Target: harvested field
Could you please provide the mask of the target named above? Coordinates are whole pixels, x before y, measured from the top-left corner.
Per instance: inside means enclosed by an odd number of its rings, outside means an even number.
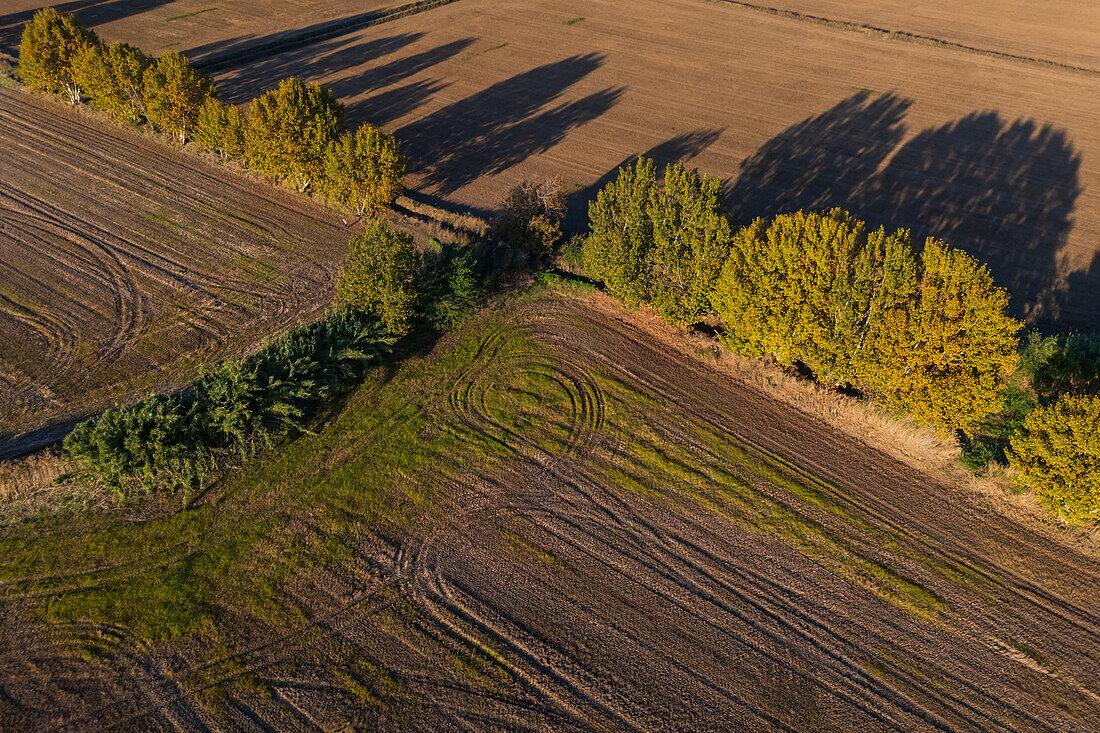
[[[274,4],[259,0],[235,1],[220,4],[206,0],[71,0],[52,5],[63,13],[72,13],[108,41],[139,42],[146,51],[158,55],[169,50],[185,53],[190,57],[201,56],[212,50],[222,51],[276,34],[323,25],[334,20],[353,18],[404,4],[401,0],[361,0],[354,3],[335,3],[328,0],[285,0]],[[49,4],[39,0],[6,0],[0,20],[0,48],[14,50],[18,45],[23,26],[38,9]]]
[[[337,215],[263,182],[236,174],[50,100],[0,88],[0,274],[0,435],[25,432],[86,415],[112,402],[189,380],[206,361],[251,349],[268,336],[319,313],[331,300],[337,264],[342,259],[347,236]]]
[[[1100,102],[1100,75],[844,30],[722,3],[687,0],[588,3],[577,0],[462,0],[453,4],[217,73],[218,86],[231,101],[244,102],[282,77],[295,74],[330,85],[348,106],[351,119],[379,122],[405,142],[415,169],[409,183],[421,197],[486,211],[520,180],[561,174],[577,187],[570,222],[583,226],[585,202],[620,164],[644,153],[662,160],[685,159],[727,182],[729,203],[742,218],[794,209],[843,206],[873,221],[911,228],[919,241],[934,233],[988,261],[997,281],[1011,290],[1015,313],[1046,329],[1100,329]],[[1018,38],[1018,27],[1009,24],[1003,36]],[[967,8],[962,16],[977,18],[980,10]]]
[[[717,373],[697,360],[672,354],[586,297],[543,292],[504,300],[396,371],[371,377],[315,435],[306,435],[182,512],[58,521],[9,528],[0,544],[0,723],[4,728],[190,730],[233,728],[425,730],[1090,730],[1100,714],[1100,563],[970,503],[967,497]]]
[[[788,12],[916,35],[994,52],[1047,60],[1051,62],[1100,70],[1100,46],[1097,42],[1095,29],[1100,27],[1100,6],[1080,0],[1049,0],[1043,3],[1035,3],[1024,0],[973,0],[964,4],[947,0],[924,0],[918,4],[901,2],[896,0],[853,2],[849,0],[768,0],[758,3],[734,3],[766,8],[771,11]]]

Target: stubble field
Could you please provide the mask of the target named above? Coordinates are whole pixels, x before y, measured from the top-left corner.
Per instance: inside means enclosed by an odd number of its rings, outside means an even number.
[[[331,300],[337,269],[348,237],[338,215],[263,182],[234,174],[127,130],[19,91],[0,88],[0,274],[0,436],[23,433],[84,416],[115,401],[127,401],[144,392],[189,381],[206,361],[255,348],[263,339],[322,311]]]

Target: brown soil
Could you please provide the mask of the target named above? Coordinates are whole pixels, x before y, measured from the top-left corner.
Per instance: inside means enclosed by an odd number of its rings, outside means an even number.
[[[205,361],[254,348],[262,339],[316,315],[331,299],[335,271],[347,238],[338,215],[263,182],[239,175],[46,98],[0,88],[0,274],[0,435],[28,432],[90,413],[116,400],[128,400],[145,391],[184,382]]]
[[[120,624],[26,625],[27,614],[46,598],[197,558],[214,546],[169,547],[114,568],[75,563],[62,577],[4,582],[0,720],[6,727],[78,730],[91,725],[121,729],[322,728],[476,730],[1090,730],[1100,713],[1099,564],[970,502],[968,498],[689,358],[672,355],[640,330],[576,302],[544,298],[465,330],[478,335],[472,348],[455,336],[436,346],[436,354],[471,348],[469,367],[449,372],[441,384],[393,376],[408,402],[393,415],[368,413],[377,393],[365,388],[344,414],[373,414],[357,437],[339,417],[307,452],[316,478],[341,474],[378,440],[428,409],[433,416],[421,434],[453,434],[460,445],[502,441],[504,458],[486,463],[464,451],[451,476],[444,461],[396,480],[399,496],[436,497],[439,506],[409,523],[358,521],[351,557],[314,567],[280,587],[273,602],[297,608],[289,627],[270,629],[216,600],[218,631],[233,642],[213,651],[211,630],[200,644],[139,649]],[[316,505],[294,509],[279,500],[296,542],[310,545],[333,531]],[[254,484],[217,500],[220,523],[239,531],[238,503],[261,501],[266,484]],[[574,406],[524,427],[524,409],[543,400]],[[72,649],[79,639],[109,650],[94,662],[82,662]],[[538,395],[530,392],[533,377],[549,379]],[[299,491],[293,476],[274,482]],[[363,472],[363,491],[378,479]]]
[[[917,3],[883,0],[852,2],[845,0],[765,0],[746,4],[890,30],[915,34],[972,47],[1100,70],[1100,46],[1097,42],[1096,28],[1100,27],[1100,6],[1086,0],[1051,0],[1042,4],[1023,0],[977,0],[960,4],[951,0],[927,0]]]

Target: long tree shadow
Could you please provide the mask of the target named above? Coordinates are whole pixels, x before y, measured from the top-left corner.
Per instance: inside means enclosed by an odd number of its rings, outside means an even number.
[[[111,22],[126,17],[146,12],[168,3],[172,0],[74,0],[52,5],[62,15],[73,14],[86,26],[93,27]],[[14,54],[19,44],[23,28],[32,18],[39,7],[46,7],[52,4],[44,1],[33,9],[0,15],[0,50]]]
[[[429,99],[451,84],[437,80],[421,80],[385,90],[368,98],[359,100],[347,105],[347,120],[350,127],[362,122],[368,122],[375,125],[387,125],[397,121],[418,108]]]
[[[1079,190],[1080,157],[1064,132],[1027,120],[1007,121],[994,112],[977,112],[944,126],[922,132],[903,144],[904,118],[912,101],[890,94],[874,98],[862,92],[845,99],[826,112],[796,124],[768,142],[742,163],[740,175],[728,189],[727,202],[740,220],[800,210],[823,210],[839,205],[872,224],[910,229],[917,247],[930,235],[967,250],[987,264],[997,283],[1009,289],[1013,314],[1034,325],[1056,330],[1098,328],[1096,312],[1082,306],[1095,299],[1085,291],[1100,289],[1096,263],[1088,271],[1067,272],[1063,249],[1073,225],[1072,215]]]
[[[916,242],[932,235],[962,248],[987,264],[996,281],[1010,291],[1016,313],[1030,321],[1049,323],[1058,318],[1056,296],[1061,284],[1059,256],[1073,224],[1072,213],[1080,189],[1078,178],[1080,159],[1064,132],[1028,120],[1005,121],[997,112],[980,112],[935,129],[923,131],[902,146],[888,164],[854,200],[851,207],[872,221],[911,228]]]
[[[768,141],[754,154],[742,162],[739,175],[727,194],[727,200],[736,218],[742,221],[799,210],[821,210],[839,206],[848,206],[859,189],[873,178],[880,166],[903,138],[905,129],[903,121],[912,101],[889,94],[874,98],[866,93],[859,93],[844,100],[825,113],[804,120]]]
[[[394,53],[423,37],[423,33],[413,32],[377,38],[349,45],[346,38],[325,41],[285,52],[248,65],[244,65],[216,75],[219,96],[225,101],[236,104],[242,103],[275,86],[283,78],[295,76],[305,79],[317,79],[331,76],[347,69]]]
[[[566,214],[564,220],[564,226],[568,231],[577,232],[583,231],[588,221],[588,205],[604,187],[618,176],[619,168],[633,164],[640,156],[655,160],[659,174],[667,164],[690,160],[712,145],[724,132],[726,128],[701,128],[696,130],[678,135],[652,147],[644,153],[629,156],[617,165],[609,170],[595,182],[570,194],[566,202]]]
[[[568,89],[603,64],[599,54],[587,54],[544,65],[502,81],[410,124],[397,131],[414,166],[412,172],[422,175],[424,186],[444,196],[482,177],[507,170],[530,156],[543,152],[559,142],[570,129],[600,116],[616,104],[624,90],[608,88],[579,99],[547,108]]]

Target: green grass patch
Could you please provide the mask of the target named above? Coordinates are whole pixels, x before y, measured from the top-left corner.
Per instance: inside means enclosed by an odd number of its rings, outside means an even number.
[[[563,25],[567,26],[571,26],[581,22],[586,19],[583,17],[578,17],[563,21]]]
[[[216,7],[212,7],[166,18],[166,22],[170,22],[199,15],[213,11],[217,9]]]

